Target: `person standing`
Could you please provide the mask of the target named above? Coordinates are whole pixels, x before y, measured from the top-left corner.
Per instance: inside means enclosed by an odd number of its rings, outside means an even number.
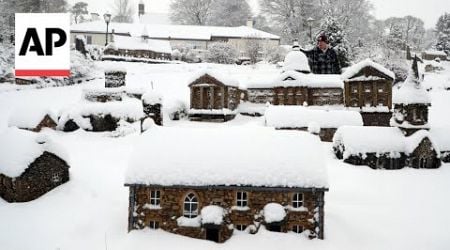
[[[302,51],[308,58],[308,60],[312,73],[317,74],[341,74],[341,68],[337,54],[335,50],[330,47],[328,37],[323,33],[318,36],[317,41],[317,46],[313,49],[308,51],[303,49]]]

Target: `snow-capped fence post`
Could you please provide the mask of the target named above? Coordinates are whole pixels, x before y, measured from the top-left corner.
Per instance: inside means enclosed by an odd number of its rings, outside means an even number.
[[[157,92],[154,91],[150,91],[148,92],[142,96],[142,100],[143,110],[145,114],[146,117],[149,117],[153,119],[156,125],[162,126],[163,124],[162,103],[162,96],[157,93]]]
[[[124,69],[109,69],[105,70],[105,87],[108,88],[115,88],[122,87],[126,85],[126,80],[127,71]]]

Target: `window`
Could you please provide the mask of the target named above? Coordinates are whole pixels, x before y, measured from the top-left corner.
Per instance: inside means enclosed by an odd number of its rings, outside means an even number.
[[[88,35],[87,37],[86,35],[86,42],[88,45],[92,44],[92,36]]]
[[[248,197],[247,192],[238,191],[237,194],[236,205],[239,207],[247,207],[248,205]]]
[[[358,86],[351,86],[351,92],[354,93],[358,93]]]
[[[244,231],[247,227],[247,225],[239,224],[234,227],[239,231]]]
[[[303,226],[299,225],[295,225],[292,227],[292,231],[299,234],[303,232],[304,231]]]
[[[59,173],[53,173],[52,177],[52,181],[53,183],[57,183],[61,182],[61,178]]]
[[[303,206],[303,194],[301,193],[295,193],[293,196],[292,203],[292,207],[295,208],[299,208]]]
[[[160,204],[160,200],[161,196],[160,195],[160,191],[158,190],[150,190],[150,204],[154,206],[159,206]]]
[[[184,207],[183,216],[189,218],[193,218],[197,217],[198,213],[198,198],[192,193],[190,193],[185,197],[184,202]]]
[[[426,158],[420,158],[419,164],[419,168],[427,168],[428,159]]]
[[[151,229],[158,229],[159,227],[159,222],[155,221],[150,221],[149,226]]]

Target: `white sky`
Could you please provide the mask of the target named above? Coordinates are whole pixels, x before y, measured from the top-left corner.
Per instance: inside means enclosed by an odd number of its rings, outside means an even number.
[[[373,14],[379,19],[385,19],[392,16],[401,17],[407,15],[411,15],[419,17],[424,20],[426,28],[433,28],[439,16],[443,14],[445,11],[450,12],[450,0],[370,0],[374,5],[375,9]],[[89,3],[88,10],[91,12],[96,12],[102,15],[107,10],[111,10],[114,0],[105,0],[101,1],[97,0],[68,0],[69,4],[73,4],[79,1],[83,1]],[[143,0],[146,6],[146,12],[157,12],[161,13],[168,12],[169,8],[170,0]],[[258,0],[248,0],[255,12],[258,12],[259,9],[257,4]],[[135,3],[136,9],[140,0],[130,0]]]

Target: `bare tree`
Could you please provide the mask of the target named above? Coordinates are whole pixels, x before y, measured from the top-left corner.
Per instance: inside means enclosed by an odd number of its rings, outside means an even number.
[[[134,10],[132,6],[132,2],[129,0],[115,0],[114,3],[113,7],[114,11],[112,20],[116,22],[125,23],[130,23],[134,20],[133,19]]]
[[[77,19],[83,15],[89,14],[87,8],[88,4],[84,2],[78,2],[76,3],[75,3],[73,7],[72,7],[70,11],[72,14],[74,18],[75,23],[77,24],[79,20]]]
[[[210,12],[211,8],[212,0],[174,0],[170,5],[170,18],[172,22],[177,24],[196,25],[206,25],[211,13]]]
[[[245,25],[248,19],[252,17],[251,9],[249,5],[246,0],[231,0],[223,1],[217,0],[212,2],[211,9],[211,13],[210,20],[207,22],[211,25],[222,26],[238,26]]]

